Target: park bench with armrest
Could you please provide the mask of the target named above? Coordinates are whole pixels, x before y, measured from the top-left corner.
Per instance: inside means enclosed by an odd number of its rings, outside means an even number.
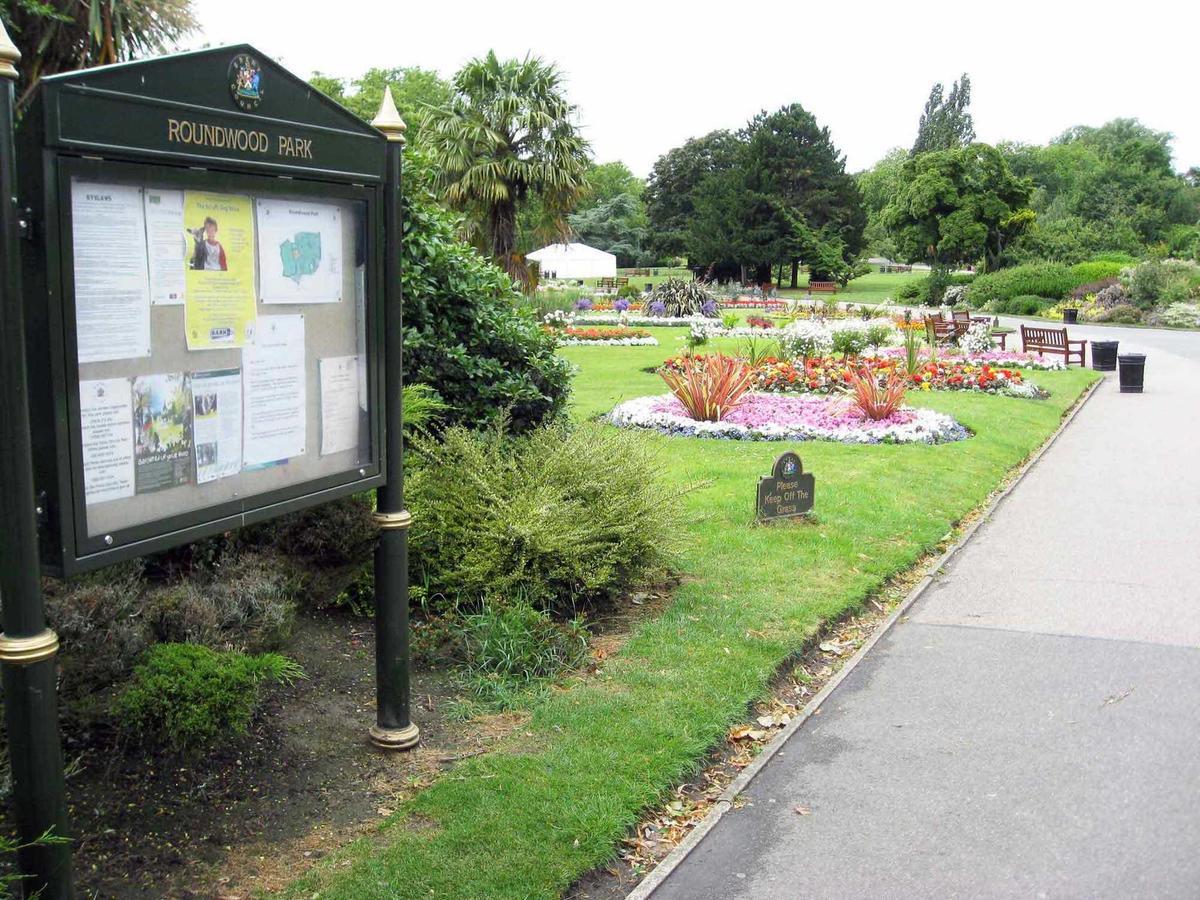
[[[814,282],[810,282],[807,290],[811,293],[836,293],[839,287],[837,282],[829,281],[818,281]]]
[[[1081,366],[1085,365],[1086,347],[1088,342],[1084,340],[1069,340],[1066,328],[1061,329],[1030,326],[1021,324],[1022,348],[1024,352],[1036,352],[1040,356],[1046,353],[1062,355],[1067,366],[1074,360]]]

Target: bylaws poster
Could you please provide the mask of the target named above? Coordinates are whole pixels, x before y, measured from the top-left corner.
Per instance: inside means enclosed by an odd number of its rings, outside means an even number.
[[[85,495],[85,504],[90,505],[134,496],[134,461],[131,382],[125,378],[80,381],[80,413]]]
[[[360,412],[358,400],[358,356],[344,356],[319,359],[320,406],[321,420],[321,454],[326,455],[356,448],[359,440]]]
[[[241,371],[237,368],[196,372],[192,374],[191,387],[193,401],[196,481],[200,484],[237,474],[242,468],[242,394]]]
[[[306,406],[305,340],[304,316],[300,315],[264,317],[254,341],[243,350],[244,430],[244,462],[247,467],[280,462],[305,454],[307,429]]]
[[[135,476],[136,490],[139,494],[193,483],[193,413],[189,380],[183,372],[136,377],[133,384],[133,409]]]
[[[339,302],[342,298],[343,249],[342,210],[338,205],[312,202],[260,199],[256,201],[262,303],[320,303]]]
[[[196,192],[184,192],[184,224],[191,241],[185,280],[185,323],[188,350],[241,347],[253,341],[256,320],[253,206],[249,196]]]
[[[150,320],[150,299],[142,191],[138,187],[73,180],[71,194],[72,236],[78,360],[83,363],[146,357],[151,355]]]

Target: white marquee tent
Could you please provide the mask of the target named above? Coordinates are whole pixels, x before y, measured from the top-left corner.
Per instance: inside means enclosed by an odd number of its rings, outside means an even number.
[[[575,278],[612,277],[616,275],[616,255],[579,243],[551,244],[527,255],[527,259],[538,262],[542,278]]]

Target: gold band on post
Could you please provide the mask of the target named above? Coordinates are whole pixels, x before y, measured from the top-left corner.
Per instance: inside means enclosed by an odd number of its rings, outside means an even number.
[[[382,529],[407,529],[412,523],[412,515],[406,510],[393,513],[386,513],[377,511],[373,513],[373,519],[377,526]]]
[[[13,638],[0,632],[0,662],[16,665],[29,665],[51,658],[57,653],[59,646],[58,635],[52,630],[46,629],[40,633],[29,637]]]
[[[369,736],[371,743],[382,749],[395,750],[407,750],[419,744],[419,727],[414,723],[403,729],[386,729],[376,725],[369,728]]]

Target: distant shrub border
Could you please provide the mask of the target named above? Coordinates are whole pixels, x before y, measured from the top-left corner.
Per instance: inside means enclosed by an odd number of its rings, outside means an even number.
[[[798,396],[753,393],[747,395],[739,406],[718,422],[699,421],[688,416],[682,404],[671,394],[641,397],[619,404],[607,417],[610,423],[619,427],[652,430],[670,436],[759,441],[831,441],[849,444],[921,443],[938,444],[967,439],[971,434],[949,415],[922,408],[901,408],[886,419],[868,420],[851,410],[845,401],[828,397]]]

